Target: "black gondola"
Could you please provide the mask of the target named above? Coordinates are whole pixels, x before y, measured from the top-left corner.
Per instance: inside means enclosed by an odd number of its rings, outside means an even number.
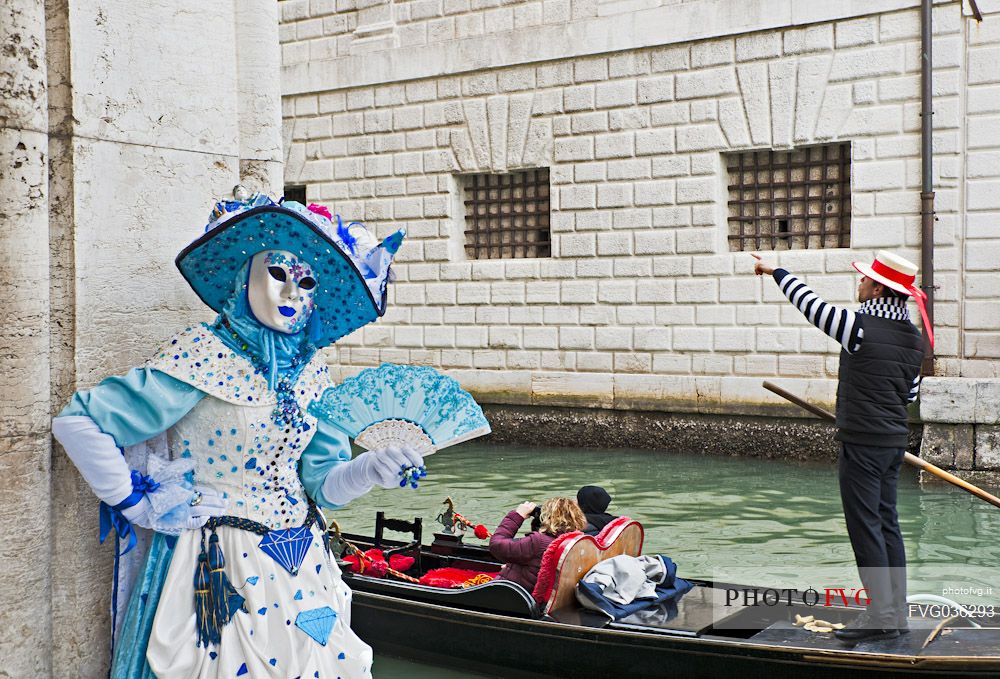
[[[677,601],[615,621],[574,604],[571,593],[562,592],[562,606],[539,606],[528,592],[515,583],[499,580],[462,589],[443,589],[387,578],[351,573],[345,568],[345,579],[354,592],[351,627],[379,653],[503,677],[693,677],[758,676],[818,679],[859,675],[866,677],[1000,677],[1000,628],[986,626],[990,622],[956,618],[945,626],[935,619],[910,619],[911,632],[892,640],[865,642],[848,649],[829,634],[814,634],[794,625],[795,615],[814,615],[817,609],[804,606],[733,606],[726,620],[713,619],[713,612],[733,586],[701,580]],[[486,571],[500,568],[484,547],[463,544],[460,536],[437,533],[431,546],[410,545],[419,551],[422,570],[449,567]],[[835,606],[821,608],[825,620],[847,623],[859,611]],[[363,550],[374,546],[373,538],[345,533],[342,537]],[[384,541],[378,546],[405,551],[405,543]]]

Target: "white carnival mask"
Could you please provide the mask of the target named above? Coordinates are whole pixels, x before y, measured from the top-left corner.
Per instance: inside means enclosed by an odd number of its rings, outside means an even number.
[[[313,310],[316,279],[309,264],[288,251],[270,250],[258,253],[252,258],[249,277],[248,298],[250,309],[259,322],[270,329],[287,334],[294,334],[304,328]]]

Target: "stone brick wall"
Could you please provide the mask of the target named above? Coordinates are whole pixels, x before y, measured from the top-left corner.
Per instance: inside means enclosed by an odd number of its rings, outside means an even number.
[[[309,200],[326,201],[346,216],[364,219],[383,235],[403,224],[410,236],[400,255],[390,310],[381,322],[340,341],[337,359],[347,370],[388,360],[430,364],[451,370],[486,400],[717,412],[773,413],[780,403],[759,387],[761,379],[779,376],[819,401],[832,402],[838,347],[806,323],[769,281],[753,277],[750,256],[727,248],[725,151],[850,140],[853,154],[852,249],[783,252],[776,258],[834,303],[853,304],[856,277],[849,263],[887,247],[920,261],[919,13],[915,7],[791,27],[532,63],[528,63],[394,82],[317,90],[286,61],[285,91],[286,184],[306,184]],[[963,246],[963,237],[989,238],[1000,211],[996,205],[996,107],[990,60],[996,15],[979,25],[963,15],[960,3],[943,3],[934,9],[936,249],[936,330],[939,373],[954,375],[994,371],[1000,315],[987,309],[1000,259],[988,255],[996,240]],[[462,247],[463,211],[456,174],[551,166],[553,257],[542,260],[466,261]],[[372,73],[342,73],[348,83],[364,83]],[[959,284],[962,267],[984,271]]]
[[[973,377],[1000,377],[1000,308],[1000,278],[997,274],[1000,263],[1000,60],[1000,3],[994,2],[987,6],[993,13],[987,15],[982,24],[971,23],[968,28],[967,73],[967,89],[965,120],[967,153],[963,176],[966,193],[964,198],[965,222],[963,259],[964,279],[959,294],[963,301],[960,310],[962,332],[960,349],[963,359],[958,374]]]
[[[982,470],[995,478],[1000,472],[1000,380],[1000,317],[1000,162],[1000,2],[991,2],[984,7],[988,13],[981,24],[970,23],[967,34],[965,115],[966,153],[962,178],[965,187],[963,248],[959,252],[963,274],[958,291],[959,354],[962,360],[945,360],[949,375],[960,375],[961,379],[938,378],[926,380],[921,406],[925,436],[922,454],[936,464],[952,468]]]
[[[389,47],[415,47],[467,38],[480,37],[540,26],[560,26],[570,21],[629,13],[639,10],[680,4],[697,0],[542,0],[411,0],[399,2],[388,0],[282,0],[281,5],[283,60],[288,64],[380,50]]]

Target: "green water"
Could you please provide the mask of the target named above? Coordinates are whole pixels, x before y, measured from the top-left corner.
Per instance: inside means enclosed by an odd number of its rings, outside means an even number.
[[[856,573],[841,509],[834,463],[799,463],[726,457],[665,455],[646,451],[500,447],[472,443],[441,451],[426,460],[429,474],[418,489],[376,490],[331,514],[346,532],[371,534],[378,509],[396,518],[424,517],[426,542],[430,540],[445,496],[453,497],[458,511],[474,522],[482,522],[492,530],[506,512],[525,500],[540,501],[557,495],[574,497],[580,485],[603,485],[614,498],[609,512],[637,518],[647,530],[643,553],[666,553],[679,565],[678,575],[782,587],[856,585]],[[940,593],[963,586],[982,591],[949,597],[970,604],[1000,603],[1000,538],[1000,510],[949,485],[919,484],[915,470],[905,466],[899,485],[898,510],[907,550],[910,592]],[[432,676],[438,670],[393,662],[375,676]],[[992,597],[985,589],[996,584]],[[482,544],[469,535],[467,542]]]

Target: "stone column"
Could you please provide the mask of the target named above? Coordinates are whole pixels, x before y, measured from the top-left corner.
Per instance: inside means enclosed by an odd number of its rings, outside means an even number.
[[[240,158],[239,167],[241,183],[252,191],[257,190],[281,197],[283,190],[282,134],[280,77],[281,55],[279,40],[279,4],[271,0],[237,0],[235,4],[236,47],[237,59],[239,150]]]
[[[5,660],[0,676],[101,677],[108,669],[113,546],[97,542],[97,501],[58,445],[49,448],[48,418],[76,391],[141,364],[163,341],[192,323],[215,317],[188,288],[172,263],[177,253],[201,232],[213,201],[230,193],[237,182],[280,194],[281,182],[280,94],[276,7],[264,0],[206,3],[195,0],[154,0],[138,5],[126,0],[38,0],[35,15],[27,17],[27,0],[13,0],[16,19],[40,33],[40,120],[14,116],[3,109],[19,104],[18,98],[0,90],[0,121],[31,120],[12,126],[42,131],[36,145],[50,157],[46,215],[45,156],[32,166],[25,160],[32,148],[25,139],[18,172],[33,173],[31,182],[0,168],[2,239],[10,257],[3,262],[4,279],[27,287],[12,297],[16,324],[0,329],[0,352],[15,354],[18,370],[0,370],[0,383],[21,399],[0,405],[2,470],[0,512],[6,543],[0,554],[0,568],[16,576],[0,593],[1,647],[23,649],[25,658],[42,664],[37,666]],[[41,216],[29,221],[27,186],[40,185]],[[26,454],[37,451],[19,440],[32,431],[40,437],[39,461]],[[28,516],[36,531],[23,537],[14,528]],[[29,61],[18,53],[0,74]],[[48,120],[45,116],[45,50],[48,62]],[[17,144],[17,135],[0,136],[4,149]],[[30,505],[36,496],[44,503],[44,514]],[[28,405],[39,412],[28,428]],[[38,330],[32,319],[42,300]],[[44,609],[29,602],[36,592]],[[10,75],[0,83],[19,83]],[[2,46],[12,42],[0,32]]]
[[[126,0],[47,0],[50,82],[51,217],[52,363],[53,410],[59,410],[73,392],[141,364],[165,339],[189,324],[212,317],[176,273],[173,260],[178,251],[200,233],[213,199],[230,191],[238,179],[234,19],[231,5],[183,0],[155,0],[137,5]],[[57,634],[45,655],[51,659],[53,677],[99,677],[108,670],[113,545],[97,543],[97,500],[57,445],[52,456],[52,625]]]
[[[43,0],[7,0],[0,7],[0,145],[0,246],[5,254],[0,260],[0,277],[5,287],[5,320],[0,327],[0,392],[4,395],[0,405],[0,529],[4,542],[0,555],[0,568],[4,583],[0,591],[0,646],[3,650],[2,674],[16,678],[49,675],[52,632],[50,618],[51,550],[48,529],[51,520],[49,476],[50,448],[49,318],[47,181],[48,139],[44,5]]]

